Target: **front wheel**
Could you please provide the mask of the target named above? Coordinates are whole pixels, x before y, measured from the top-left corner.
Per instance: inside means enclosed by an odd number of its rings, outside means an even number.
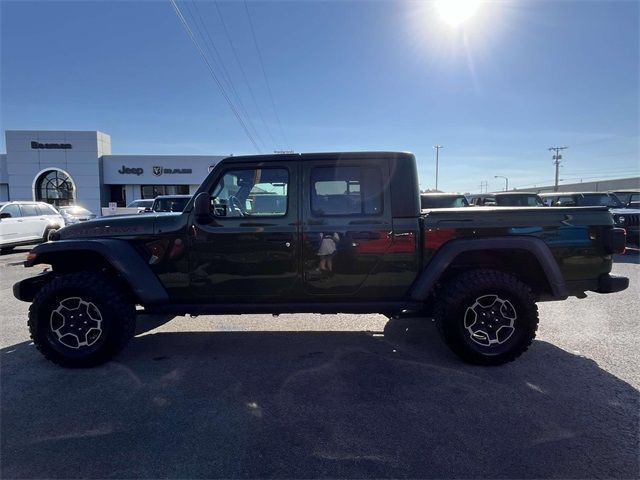
[[[97,272],[80,272],[65,275],[55,278],[37,293],[30,308],[28,326],[35,346],[47,359],[62,366],[73,367],[90,367],[106,362],[124,347],[135,333],[135,306],[119,288],[104,274]]]
[[[535,337],[538,324],[538,314],[535,299],[529,287],[514,276],[503,272],[485,269],[478,269],[460,275],[447,284],[440,293],[441,297],[437,303],[435,316],[439,329],[446,344],[460,357],[467,362],[482,365],[499,365],[512,361],[526,351]]]
[[[48,242],[52,240],[55,233],[56,233],[57,229],[52,227],[47,227],[43,235],[43,242]]]

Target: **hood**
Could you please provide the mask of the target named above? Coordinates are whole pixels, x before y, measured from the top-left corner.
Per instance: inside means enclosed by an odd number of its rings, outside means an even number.
[[[609,210],[612,214],[617,215],[640,215],[640,209],[630,208],[613,208]]]
[[[158,215],[147,214],[133,215],[109,216],[72,224],[62,228],[57,232],[56,239],[96,238],[117,237],[127,237],[153,234],[155,230],[155,225]]]

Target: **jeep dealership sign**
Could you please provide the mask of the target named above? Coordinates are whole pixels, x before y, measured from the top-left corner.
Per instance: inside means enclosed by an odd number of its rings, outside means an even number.
[[[144,172],[143,168],[133,168],[127,167],[124,165],[122,165],[122,168],[118,170],[119,175],[120,174],[134,174],[139,176],[143,174]]]
[[[161,155],[105,155],[102,159],[103,182],[108,185],[191,185],[194,190],[208,175],[210,166],[216,165],[218,161],[225,157],[219,156]],[[137,186],[132,193],[127,193],[127,199],[141,197]]]
[[[192,174],[192,168],[180,168],[182,169],[176,168],[173,169],[169,168],[165,168],[161,166],[153,166],[153,173],[155,176],[159,176],[163,174]]]
[[[165,168],[161,166],[153,166],[152,171],[153,175],[158,176],[165,174],[171,175],[174,174],[189,174],[193,173],[193,168]],[[138,176],[142,175],[144,173],[144,169],[141,167],[128,167],[124,165],[118,170],[118,174],[134,174]]]

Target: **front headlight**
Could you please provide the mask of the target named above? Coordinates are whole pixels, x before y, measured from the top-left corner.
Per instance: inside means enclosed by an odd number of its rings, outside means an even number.
[[[617,223],[622,224],[626,223],[625,222],[625,217],[621,215],[617,217]]]

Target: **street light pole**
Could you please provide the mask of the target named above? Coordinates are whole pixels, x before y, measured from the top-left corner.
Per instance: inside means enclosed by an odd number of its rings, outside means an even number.
[[[440,145],[436,145],[433,147],[436,151],[436,160],[435,181],[435,189],[437,192],[438,188],[438,183],[439,163],[439,150],[444,147]]]
[[[508,178],[505,176],[495,175],[494,178],[503,178],[505,181],[505,191],[508,191]]]

